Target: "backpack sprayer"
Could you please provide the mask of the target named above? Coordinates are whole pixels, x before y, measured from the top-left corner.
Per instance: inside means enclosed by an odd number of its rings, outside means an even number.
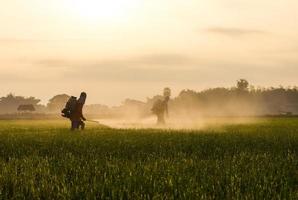
[[[72,96],[73,97],[70,97],[66,104],[64,109],[61,112],[62,117],[64,117],[70,119],[72,111],[73,113],[76,107],[77,103],[77,101],[78,101],[76,97]],[[102,126],[102,127],[109,128],[111,128],[105,125],[104,125],[97,121],[93,120],[87,120],[87,119],[84,121],[88,122],[95,123]]]

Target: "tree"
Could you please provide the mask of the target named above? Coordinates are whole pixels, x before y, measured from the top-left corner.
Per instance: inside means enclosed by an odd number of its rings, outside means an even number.
[[[241,79],[237,81],[237,89],[241,91],[247,91],[249,86],[249,82],[248,81],[244,79]]]
[[[59,94],[61,95],[57,95],[50,99],[48,104],[47,105],[48,110],[52,112],[61,111],[64,107],[68,100],[69,100],[70,96],[66,94]]]
[[[7,96],[3,97],[0,98],[0,109],[1,113],[11,113],[16,112],[18,107],[21,105],[30,105],[28,104],[35,106],[33,107],[37,107],[40,100],[35,98],[36,97],[28,97],[28,98],[21,96],[16,96],[12,94],[8,94]]]
[[[21,105],[16,109],[21,112],[23,111],[24,112],[32,112],[36,111],[35,107],[31,104],[26,104],[28,105]]]

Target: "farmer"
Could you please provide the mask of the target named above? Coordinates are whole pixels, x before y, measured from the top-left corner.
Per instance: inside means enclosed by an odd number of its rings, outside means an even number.
[[[86,119],[83,115],[83,107],[85,103],[87,96],[88,95],[84,92],[82,92],[79,99],[78,99],[76,103],[73,111],[70,116],[71,124],[71,130],[79,129],[84,130],[85,126],[84,120],[85,122],[86,120]]]
[[[151,110],[152,110],[153,114],[155,114],[157,117],[157,125],[165,125],[165,115],[168,116],[168,103],[170,99],[171,93],[171,92],[170,88],[165,88],[164,91],[164,99],[162,100],[160,99],[155,102]]]

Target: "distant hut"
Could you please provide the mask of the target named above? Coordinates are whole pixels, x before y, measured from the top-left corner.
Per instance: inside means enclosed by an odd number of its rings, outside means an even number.
[[[31,104],[26,104],[28,105],[18,105],[20,106],[16,109],[20,112],[32,112],[36,111],[35,107]]]

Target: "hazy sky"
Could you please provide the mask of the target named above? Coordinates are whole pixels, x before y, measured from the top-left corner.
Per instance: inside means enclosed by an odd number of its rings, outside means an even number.
[[[292,0],[104,0],[0,0],[0,97],[12,91],[15,95],[36,96],[45,102],[55,94],[62,93],[77,95],[83,90],[89,94],[88,103],[118,104],[127,97],[143,100],[148,97],[161,92],[164,86],[170,86],[175,94],[185,88],[198,90],[218,86],[232,86],[238,78],[245,78],[257,86],[298,85],[298,0]]]

